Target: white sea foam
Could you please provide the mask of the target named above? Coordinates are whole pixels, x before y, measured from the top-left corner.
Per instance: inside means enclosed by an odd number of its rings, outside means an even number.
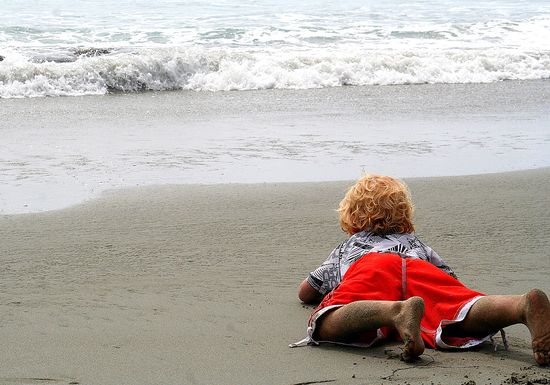
[[[550,3],[538,0],[521,5],[508,0],[481,2],[471,0],[427,0],[421,3],[346,0],[340,3],[304,1],[298,5],[291,2],[264,0],[235,2],[230,0],[208,1],[177,1],[161,0],[153,6],[149,1],[122,1],[107,5],[96,0],[91,0],[77,10],[66,0],[46,0],[33,6],[8,1],[0,18],[0,92],[2,98],[98,94],[114,91],[131,92],[146,90],[242,90],[279,88],[302,89],[348,85],[491,82],[510,79],[550,79]]]
[[[239,52],[192,49],[148,49],[133,53],[119,53],[90,57],[81,57],[72,62],[32,62],[21,57],[7,57],[0,67],[0,98],[100,94],[112,91],[132,92],[146,90],[172,90],[179,89],[203,91],[267,89],[274,88],[302,89],[351,85],[490,82],[511,79],[539,79],[550,78],[550,53],[529,52],[507,49],[469,50],[396,50],[392,52],[381,52],[374,50],[334,50],[323,52]]]

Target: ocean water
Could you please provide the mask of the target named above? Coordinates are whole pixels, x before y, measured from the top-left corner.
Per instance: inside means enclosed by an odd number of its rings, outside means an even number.
[[[486,83],[504,80],[550,79],[550,2],[543,0],[520,1],[516,0],[424,0],[420,1],[346,0],[340,1],[236,0],[131,0],[0,0],[0,98],[93,95],[121,92],[180,90],[213,91],[228,90],[325,88],[349,85],[376,85],[442,83]]]
[[[0,215],[33,212],[63,208],[97,196],[104,190],[158,184],[295,182],[355,179],[364,171],[407,177],[488,173],[550,166],[550,1],[394,0],[293,1],[277,0],[146,0],[0,0]]]

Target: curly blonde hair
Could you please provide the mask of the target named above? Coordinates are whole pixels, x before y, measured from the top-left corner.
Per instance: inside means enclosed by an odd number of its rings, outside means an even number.
[[[344,198],[340,203],[338,208],[340,225],[345,232],[351,235],[364,230],[370,231],[377,234],[404,233],[414,232],[414,225],[412,221],[413,205],[408,187],[399,180],[388,176],[374,175],[367,174],[356,182],[347,192]]]

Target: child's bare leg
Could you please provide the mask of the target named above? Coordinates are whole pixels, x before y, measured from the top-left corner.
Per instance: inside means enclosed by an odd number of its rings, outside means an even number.
[[[315,335],[321,340],[347,343],[354,342],[358,335],[363,332],[375,330],[381,327],[392,327],[397,330],[404,342],[404,350],[401,356],[403,360],[410,361],[422,354],[424,350],[424,345],[420,333],[420,322],[424,313],[424,301],[419,297],[413,297],[405,301],[356,301],[339,308],[327,314],[320,319]]]
[[[476,302],[470,310],[464,321],[445,328],[445,333],[472,336],[483,336],[510,325],[522,323],[527,326],[531,334],[535,361],[540,365],[550,365],[550,303],[546,295],[538,289],[534,289],[523,295],[505,295],[484,297]]]

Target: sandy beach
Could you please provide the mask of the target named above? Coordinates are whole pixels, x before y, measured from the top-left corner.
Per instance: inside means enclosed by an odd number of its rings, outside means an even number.
[[[521,294],[536,286],[550,294],[550,1],[542,0],[522,2],[466,0],[295,2],[289,0],[213,1],[8,0],[1,2],[0,23],[0,385],[220,385],[399,384],[417,385],[550,384],[550,369],[534,365],[529,332],[522,324],[507,328],[509,351],[500,335],[477,349],[460,353],[429,350],[411,365],[399,360],[400,344],[392,342],[369,349],[330,346],[289,348],[303,338],[312,307],[297,300],[298,285],[346,236],[338,226],[336,208],[348,186],[364,172],[397,176],[409,182],[416,206],[416,226],[419,237],[438,252],[466,285],[488,294]]]
[[[350,181],[342,182],[204,185],[146,187],[109,191],[99,198],[64,210],[0,217],[0,384],[159,384],[458,384],[547,383],[550,379],[550,369],[535,366],[531,356],[529,334],[523,325],[506,329],[511,349],[494,351],[490,343],[475,351],[457,353],[427,350],[420,361],[410,365],[391,357],[400,350],[397,343],[366,349],[327,346],[290,349],[287,345],[302,338],[311,307],[300,304],[296,296],[298,283],[323,260],[344,235],[337,225],[335,208]],[[550,194],[550,168],[525,171],[471,176],[418,178],[408,179],[415,203],[418,234],[446,259],[465,284],[488,293],[522,293],[535,286],[550,293]]]

